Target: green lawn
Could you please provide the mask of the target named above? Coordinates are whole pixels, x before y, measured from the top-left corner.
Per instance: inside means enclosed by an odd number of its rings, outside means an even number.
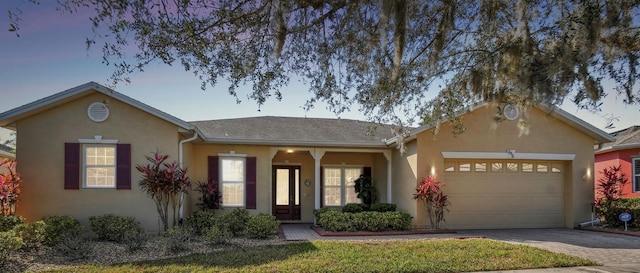
[[[230,250],[205,254],[197,254],[176,258],[111,266],[89,265],[68,267],[53,272],[460,272],[494,270],[511,270],[515,269],[596,265],[591,261],[563,254],[559,254],[528,246],[511,244],[485,239],[452,239],[448,240],[350,241],[318,241],[294,243],[282,245]]]

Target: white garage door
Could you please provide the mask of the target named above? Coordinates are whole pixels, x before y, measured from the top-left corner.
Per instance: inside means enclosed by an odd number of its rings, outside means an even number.
[[[451,201],[450,210],[445,216],[447,228],[456,229],[519,228],[537,228],[560,227],[564,226],[564,185],[565,165],[559,161],[495,160],[477,160],[453,160],[445,161],[445,172],[443,181],[446,185],[443,189]]]

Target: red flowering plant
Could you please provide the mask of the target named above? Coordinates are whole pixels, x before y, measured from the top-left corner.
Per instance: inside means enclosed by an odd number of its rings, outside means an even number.
[[[422,179],[419,183],[413,196],[413,200],[422,200],[427,209],[428,218],[429,218],[432,229],[440,229],[445,221],[444,214],[448,210],[447,206],[450,205],[450,201],[448,200],[448,196],[443,193],[442,188],[445,183],[438,182],[435,175],[433,175]]]
[[[165,231],[169,228],[169,206],[171,206],[172,212],[172,227],[178,223],[177,214],[178,208],[182,206],[182,201],[181,195],[187,193],[191,186],[191,181],[187,174],[187,169],[180,167],[178,163],[174,162],[169,163],[165,162],[169,156],[160,154],[159,152],[155,152],[152,156],[144,156],[152,164],[142,165],[137,165],[136,169],[143,174],[139,184],[142,190],[148,194],[154,201]]]
[[[629,212],[631,208],[626,208],[620,201],[623,195],[623,189],[629,182],[627,174],[623,172],[621,165],[616,166],[610,166],[600,171],[601,176],[597,181],[595,188],[596,189],[594,205],[596,214],[605,222],[610,225],[619,225],[618,216],[620,212]]]
[[[200,192],[201,196],[199,199],[200,202],[196,204],[199,208],[203,210],[207,210],[220,209],[222,204],[222,196],[220,192],[218,182],[210,178],[207,182],[197,182],[196,191]]]
[[[15,211],[21,190],[21,179],[20,175],[16,172],[16,168],[17,162],[9,159],[5,159],[0,162],[0,212],[2,216],[6,216],[15,215]]]

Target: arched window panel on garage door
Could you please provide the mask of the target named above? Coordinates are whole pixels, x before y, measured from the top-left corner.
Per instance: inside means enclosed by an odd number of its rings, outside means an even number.
[[[491,172],[503,172],[503,163],[501,162],[492,162],[491,165]]]
[[[526,174],[541,173],[562,173],[565,167],[563,162],[557,161],[518,160],[482,160],[484,159],[470,160],[467,159],[463,160],[457,159],[459,160],[448,160],[444,162],[444,172],[477,173],[522,173]]]
[[[515,173],[519,172],[518,171],[518,163],[516,162],[508,162],[505,164],[506,168],[505,167],[506,172]]]
[[[446,161],[444,165],[445,167],[445,172],[455,172],[455,167],[456,163],[455,162],[447,161],[447,163]]]
[[[458,171],[461,172],[471,172],[471,163],[469,162],[459,162],[458,167]]]
[[[536,166],[536,172],[540,173],[544,173],[548,172],[549,168],[549,164],[547,163],[537,163]]]
[[[474,165],[474,171],[477,172],[487,172],[487,163],[485,162],[475,162]]]

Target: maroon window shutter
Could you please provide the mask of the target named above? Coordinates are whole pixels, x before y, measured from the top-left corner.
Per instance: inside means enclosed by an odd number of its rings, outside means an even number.
[[[257,207],[257,161],[256,157],[247,157],[246,160],[246,209],[256,209]]]
[[[64,181],[64,189],[79,189],[80,185],[80,143],[65,143]]]
[[[208,180],[210,181],[214,181],[218,183],[220,182],[219,177],[219,161],[218,156],[209,156],[208,159]]]
[[[363,174],[364,176],[368,176],[371,177],[372,173],[372,168],[370,167],[363,167]]]
[[[117,144],[116,147],[116,189],[131,189],[131,144]]]
[[[324,198],[323,194],[324,186],[324,176],[323,167],[320,167],[320,203],[320,208],[324,207]]]

